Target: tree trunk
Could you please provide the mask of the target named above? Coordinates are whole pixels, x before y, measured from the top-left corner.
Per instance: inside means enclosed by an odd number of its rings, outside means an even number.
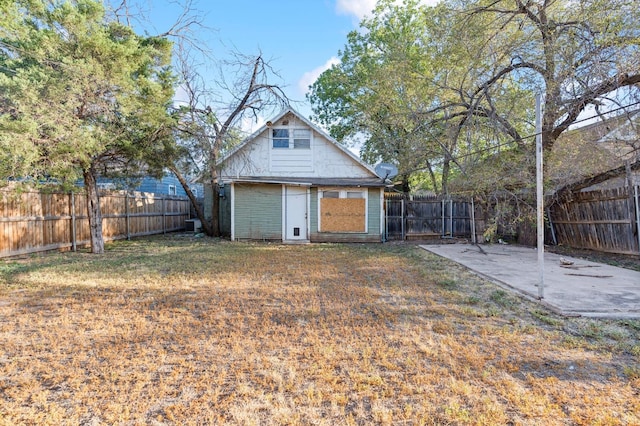
[[[428,167],[428,171],[434,193],[437,195],[439,194],[437,178],[431,165],[430,162],[427,162]]]
[[[410,184],[409,180],[410,174],[406,174],[401,176],[401,190],[405,197],[408,197],[410,193]]]
[[[98,189],[93,167],[92,166],[87,169],[83,170],[84,183],[87,199],[87,210],[90,232],[91,252],[95,254],[104,254],[104,241],[102,231],[102,218],[99,201]]]
[[[211,236],[213,233],[211,228],[211,224],[205,219],[204,211],[197,202],[197,200],[182,173],[174,166],[169,166],[169,168],[176,177],[185,191],[195,211],[197,216],[201,223],[203,232],[206,234]]]
[[[218,178],[212,183],[212,217],[211,221],[212,235],[214,237],[218,237],[221,235],[220,230],[219,210],[220,208],[220,195],[218,184]]]
[[[211,232],[210,236],[215,237],[220,237],[219,214],[219,210],[220,202],[219,198],[218,175],[216,166],[219,150],[218,146],[221,144],[221,139],[218,135],[216,139],[215,145],[210,154],[210,179],[212,191],[211,210],[211,222],[210,224]]]
[[[445,159],[443,163],[442,176],[442,194],[444,195],[448,195],[449,193],[448,186],[448,182],[450,171],[451,163],[450,165],[451,160],[447,158],[448,159]]]
[[[551,203],[552,204],[561,200],[572,196],[572,194],[590,186],[599,184],[615,177],[624,176],[627,171],[640,170],[640,160],[635,161],[605,172],[594,176],[590,176],[579,181],[567,185],[557,190]]]

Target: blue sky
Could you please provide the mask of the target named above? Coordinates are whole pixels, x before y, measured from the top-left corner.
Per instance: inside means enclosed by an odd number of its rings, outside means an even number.
[[[348,32],[357,29],[361,19],[375,7],[375,0],[211,0],[194,0],[193,8],[201,12],[204,23],[211,30],[200,30],[196,37],[204,42],[218,60],[230,59],[232,49],[247,55],[255,55],[260,51],[283,80],[273,82],[283,86],[287,95],[294,103],[294,108],[308,116],[312,112],[305,98],[307,88],[321,72],[337,61],[338,53],[345,46]],[[152,31],[163,32],[175,21],[179,9],[171,0],[146,0],[142,7],[146,7],[152,23]],[[217,78],[212,71],[211,79]]]

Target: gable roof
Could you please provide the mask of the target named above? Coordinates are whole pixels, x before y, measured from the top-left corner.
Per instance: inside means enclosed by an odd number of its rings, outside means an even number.
[[[277,115],[267,122],[256,131],[246,138],[239,144],[217,161],[216,166],[220,166],[227,160],[248,145],[270,126],[268,123],[275,122],[280,120],[290,113],[294,115],[308,126],[327,140],[343,153],[349,157],[355,162],[368,171],[374,176],[378,176],[373,168],[364,162],[357,156],[315,124],[292,108],[289,107],[284,109]]]

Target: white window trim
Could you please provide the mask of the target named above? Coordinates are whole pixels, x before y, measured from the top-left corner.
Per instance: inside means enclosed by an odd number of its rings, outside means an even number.
[[[299,128],[292,128],[291,130],[290,141],[290,149],[309,150],[311,150],[312,144],[313,135],[313,131],[311,129],[298,127]],[[304,130],[308,133],[309,147],[301,148],[296,148],[295,145],[296,136],[295,134],[297,130]]]
[[[270,151],[277,150],[296,149],[303,150],[307,150],[311,151],[313,146],[314,138],[314,131],[308,127],[284,126],[279,126],[275,127],[270,127],[268,133]],[[288,148],[280,147],[274,147],[273,144],[274,139],[273,136],[273,131],[278,129],[287,129],[289,134],[289,144]],[[295,130],[305,130],[309,132],[309,148],[295,148]]]
[[[269,143],[271,150],[282,150],[291,149],[292,139],[292,129],[286,126],[275,127],[269,128]],[[287,142],[288,140],[288,147],[274,147],[274,142],[275,138],[273,136],[273,130],[288,130]],[[280,140],[284,140],[284,138],[276,138]]]
[[[170,184],[168,186],[168,195],[177,195],[177,189],[176,185]]]
[[[317,167],[315,160],[316,150],[313,146],[321,140],[315,131],[311,128],[298,125],[285,126],[269,127],[266,132],[268,163],[268,171],[273,174],[278,173],[279,176],[308,176],[309,173],[314,173]],[[306,160],[304,166],[306,171],[300,172],[292,172],[288,170],[283,170],[280,166],[276,169],[274,166],[274,161],[280,161],[284,157],[290,156],[291,154],[299,157],[304,156]],[[273,148],[273,142],[272,129],[287,128],[290,130],[289,135],[289,148]],[[309,148],[301,148],[295,149],[294,146],[293,130],[309,130]]]
[[[323,191],[334,191],[339,192],[339,199],[347,199],[347,192],[361,192],[365,201],[365,226],[363,232],[356,231],[344,232],[351,234],[368,234],[368,202],[369,204],[368,195],[368,189],[359,187],[319,187],[318,190],[317,211],[318,225],[318,233],[322,233],[321,224],[321,200],[323,197]]]

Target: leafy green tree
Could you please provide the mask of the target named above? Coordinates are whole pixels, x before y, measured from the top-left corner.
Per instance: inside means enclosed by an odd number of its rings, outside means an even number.
[[[637,92],[637,85],[640,81],[640,15],[636,1],[630,0],[558,0],[554,1],[532,0],[451,0],[450,4],[457,19],[452,24],[455,29],[459,30],[482,23],[491,22],[478,55],[490,56],[494,59],[491,67],[476,69],[475,90],[468,94],[474,105],[489,106],[502,95],[501,89],[506,82],[543,94],[542,138],[544,149],[549,150],[561,134],[566,131],[589,106],[599,108],[616,94]],[[516,123],[510,119],[503,125],[516,129]],[[496,111],[507,109],[509,104],[495,107]]]
[[[589,106],[598,108],[623,94],[636,97],[640,74],[640,57],[639,53],[640,15],[633,0],[555,0],[444,0],[433,8],[408,0],[399,5],[389,0],[381,0],[372,17],[361,22],[362,31],[350,33],[339,64],[324,73],[313,86],[309,97],[317,117],[338,140],[364,136],[364,157],[396,161],[400,170],[408,173],[423,168],[431,173],[433,182],[440,182],[442,192],[446,192],[449,173],[472,178],[471,171],[477,164],[489,162],[497,153],[508,151],[517,157],[523,167],[529,167],[532,148],[534,93],[544,93],[543,144],[547,151]]]
[[[316,119],[327,127],[332,135],[340,142],[362,142],[361,156],[368,162],[386,161],[398,164],[404,187],[408,192],[408,179],[412,171],[425,168],[434,157],[434,143],[430,130],[422,126],[422,118],[412,113],[427,109],[433,96],[432,87],[423,83],[431,77],[429,46],[424,42],[423,31],[432,22],[417,1],[408,1],[400,6],[391,1],[381,1],[373,17],[362,22],[360,31],[354,31],[349,34],[347,44],[341,54],[341,62],[323,73],[312,86],[309,97]]]
[[[350,33],[339,64],[322,74],[313,86],[309,97],[318,120],[327,126],[339,141],[363,138],[362,157],[371,162],[382,160],[398,163],[405,193],[412,176],[425,171],[432,190],[441,193],[448,193],[448,181],[454,170],[465,171],[458,158],[476,150],[477,143],[486,145],[495,139],[485,136],[476,141],[481,129],[493,127],[492,137],[502,132],[506,126],[494,126],[498,118],[494,107],[500,100],[490,105],[474,105],[468,94],[475,89],[476,70],[491,64],[493,59],[477,55],[487,28],[477,23],[459,33],[452,30],[451,22],[456,20],[451,8],[443,3],[435,7],[425,6],[418,1],[408,0],[400,4],[390,0],[379,1],[373,16],[361,22],[361,30]],[[515,86],[502,88],[514,98]]]
[[[125,171],[141,167],[147,159],[162,151],[162,147],[171,145],[172,120],[167,112],[173,95],[173,77],[170,69],[171,43],[163,38],[138,36],[130,27],[107,19],[102,3],[92,0],[53,2],[42,0],[19,0],[12,3],[3,3],[0,23],[0,146],[10,146],[11,150],[3,153],[3,177],[23,178],[31,177],[33,182],[46,181],[69,185],[82,178],[87,196],[92,253],[103,253],[104,247],[96,177],[111,171]]]

